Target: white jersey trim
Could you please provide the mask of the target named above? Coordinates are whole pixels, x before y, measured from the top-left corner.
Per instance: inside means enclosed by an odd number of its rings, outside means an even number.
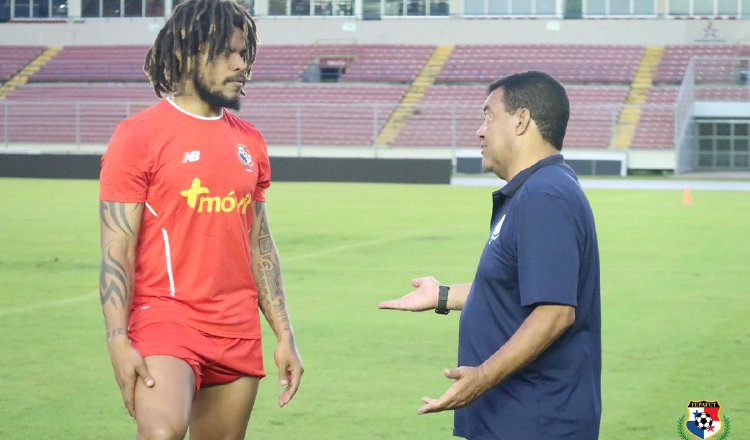
[[[148,202],[145,202],[145,207],[156,217],[158,216],[154,209],[150,206]]]
[[[166,229],[162,228],[162,233],[164,241],[165,246],[166,264],[169,281],[170,287],[170,295],[175,297],[175,287],[173,274],[172,270],[171,255],[168,233],[167,233]]]
[[[185,110],[180,107],[173,101],[174,97],[171,96],[166,98],[169,103],[175,108],[181,112],[187,115],[197,119],[210,121],[223,119],[224,115],[224,110],[225,109],[221,108],[221,114],[217,116],[211,117],[206,117],[193,114]]]

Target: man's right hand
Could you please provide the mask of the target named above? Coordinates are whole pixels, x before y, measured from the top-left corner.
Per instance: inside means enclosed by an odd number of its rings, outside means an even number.
[[[413,311],[424,311],[436,308],[438,299],[438,291],[440,283],[433,277],[424,277],[411,280],[411,285],[417,289],[400,298],[394,300],[379,302],[379,309],[389,309]]]
[[[139,377],[147,387],[152,388],[155,383],[146,366],[144,359],[138,351],[131,346],[127,336],[123,335],[114,338],[108,341],[108,348],[115,375],[116,380],[120,389],[124,404],[128,411],[131,417],[135,417],[134,397],[136,382]]]

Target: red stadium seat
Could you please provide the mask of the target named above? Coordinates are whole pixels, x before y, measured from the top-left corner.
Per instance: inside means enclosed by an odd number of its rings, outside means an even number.
[[[0,78],[0,82],[7,81],[19,72],[31,61],[46,49],[40,46],[0,46]]]

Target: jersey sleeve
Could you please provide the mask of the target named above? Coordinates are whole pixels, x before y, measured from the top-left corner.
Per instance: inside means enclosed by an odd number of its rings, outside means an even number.
[[[260,145],[260,154],[258,160],[258,179],[253,197],[253,201],[266,202],[265,190],[270,187],[271,179],[271,173],[270,162],[265,141],[262,135],[258,134],[258,141]]]
[[[127,120],[119,124],[110,140],[106,151],[102,157],[102,166],[100,174],[100,187],[99,200],[131,203],[144,202],[147,197],[149,182],[149,162],[146,152],[145,141]]]
[[[521,215],[517,245],[520,297],[522,307],[545,303],[577,306],[578,283],[581,252],[579,245],[582,241],[571,207],[559,196],[546,193],[534,193],[527,196],[520,206]]]

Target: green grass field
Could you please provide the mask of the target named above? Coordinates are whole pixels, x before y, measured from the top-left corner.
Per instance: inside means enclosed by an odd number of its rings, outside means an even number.
[[[347,184],[275,183],[268,194],[272,229],[281,254],[291,312],[306,370],[299,393],[289,407],[280,410],[274,403],[278,388],[271,356],[274,339],[265,327],[268,378],[263,380],[247,438],[279,440],[350,439],[450,439],[452,414],[416,416],[422,395],[439,396],[448,386],[441,369],[455,365],[458,316],[378,311],[376,303],[408,292],[410,278],[431,273],[445,283],[470,281],[489,227],[491,188]],[[747,367],[750,362],[750,194],[742,192],[693,192],[693,206],[681,205],[681,191],[588,191],[596,215],[601,249],[604,359],[602,439],[679,439],[675,427],[689,400],[720,400],[723,414],[731,418],[731,439],[750,439],[750,396]],[[107,354],[97,290],[99,263],[97,181],[0,179],[0,439],[133,439],[134,425],[122,406]]]

